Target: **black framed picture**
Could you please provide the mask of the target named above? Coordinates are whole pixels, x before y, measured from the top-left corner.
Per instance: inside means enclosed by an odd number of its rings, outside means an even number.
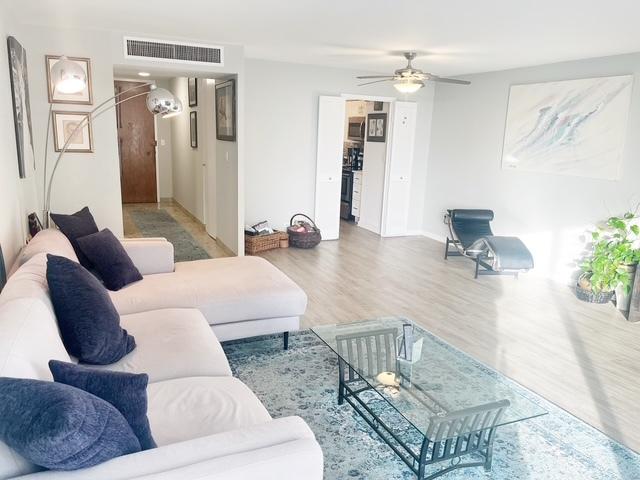
[[[384,107],[383,106],[383,102],[381,101],[375,101],[374,104],[374,111],[382,111]]]
[[[236,80],[232,79],[215,86],[216,118],[216,139],[226,141],[236,141],[236,104],[235,81]]]
[[[39,232],[43,230],[43,226],[36,212],[34,212],[28,215],[28,223],[29,233],[32,238]]]
[[[367,120],[367,141],[372,142],[386,142],[387,113],[373,113],[368,115]]]
[[[197,78],[188,78],[188,101],[189,107],[193,107],[197,106],[198,102],[198,91]]]
[[[198,148],[197,120],[197,112],[193,110],[190,114],[190,138],[191,148]]]
[[[33,147],[31,114],[30,109],[30,103],[26,51],[18,41],[13,37],[9,35],[7,42],[9,61],[9,73],[11,86],[15,132],[17,150],[19,177],[26,178],[27,174],[27,165],[30,165],[35,171],[35,157]]]
[[[2,251],[2,247],[0,245],[0,292],[1,292],[5,285],[7,281],[7,277],[4,259]]]

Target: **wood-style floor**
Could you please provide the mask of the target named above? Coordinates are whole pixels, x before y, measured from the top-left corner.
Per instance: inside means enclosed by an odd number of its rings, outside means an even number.
[[[487,276],[474,281],[472,261],[458,257],[443,260],[443,244],[423,237],[383,238],[343,221],[340,241],[325,241],[313,250],[279,249],[261,254],[286,273],[308,293],[309,305],[302,322],[304,328],[320,324],[343,323],[386,315],[406,316],[445,340],[539,394],[636,451],[640,451],[640,324],[630,324],[612,305],[593,305],[578,301],[568,287],[525,273],[520,278]],[[198,222],[177,204],[165,203],[151,208],[166,208],[215,258],[224,254]],[[125,208],[125,233],[130,236],[137,236],[134,228]]]
[[[361,228],[342,222],[340,240],[323,242],[314,250],[282,249],[265,252],[263,256],[284,271],[306,291],[309,297],[309,306],[303,320],[304,327],[322,324],[342,323],[385,315],[407,316],[438,336],[539,394],[636,451],[640,450],[640,324],[631,324],[611,305],[591,305],[577,300],[570,288],[524,273],[520,278],[488,276],[473,280],[473,262],[457,256],[445,261],[443,257],[444,244],[422,237],[382,238]]]

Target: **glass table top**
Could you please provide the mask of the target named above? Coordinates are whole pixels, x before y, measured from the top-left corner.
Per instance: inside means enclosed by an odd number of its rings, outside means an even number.
[[[547,413],[542,407],[525,397],[526,391],[500,374],[494,371],[405,318],[384,318],[345,324],[316,326],[311,330],[326,344],[371,387],[424,435],[433,417],[440,417],[462,410],[507,399],[510,403],[497,425],[503,425],[543,415]]]

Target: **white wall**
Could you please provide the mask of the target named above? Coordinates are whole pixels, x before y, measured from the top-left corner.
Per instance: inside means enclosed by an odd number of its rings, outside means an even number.
[[[243,227],[243,220],[231,205],[238,205],[242,209],[243,193],[240,188],[239,181],[241,173],[240,151],[238,141],[234,142],[217,140],[216,145],[216,185],[217,239],[236,254],[244,254],[244,237],[240,234]],[[234,77],[236,81],[237,105],[237,119],[242,118],[241,90],[242,86],[239,77]],[[241,122],[237,124],[237,139],[241,139]],[[253,139],[249,136],[248,143],[252,143]],[[219,80],[220,84],[225,80]],[[215,135],[215,131],[211,134]]]
[[[365,87],[357,87],[358,81],[355,77],[359,72],[322,67],[247,59],[245,64],[246,94],[245,126],[246,130],[245,181],[246,196],[245,217],[248,225],[267,218],[275,227],[284,227],[293,213],[302,212],[313,216],[316,162],[318,95],[339,95],[343,93],[396,97],[397,93],[391,85],[373,85]],[[417,136],[411,190],[410,228],[420,232],[422,226],[425,179],[433,94],[432,88],[428,86],[407,99],[419,103],[417,128],[422,134]]]
[[[467,87],[439,85],[436,91],[424,214],[424,229],[431,234],[440,237],[446,235],[441,216],[447,208],[489,208],[495,211],[494,233],[520,236],[533,252],[537,273],[566,281],[573,270],[573,260],[579,255],[581,248],[580,236],[586,227],[611,215],[620,213],[635,206],[640,200],[640,115],[640,89],[636,84],[634,91],[621,179],[614,181],[501,170],[501,158],[509,89],[510,85],[636,73],[640,73],[640,53],[475,75],[465,77],[473,83]]]
[[[172,133],[173,187],[173,198],[201,222],[204,223],[203,196],[203,158],[201,144],[203,138],[202,133],[202,117],[200,95],[198,105],[194,107],[188,107],[188,97],[187,78],[179,77],[171,80],[171,90],[181,101],[184,107],[183,114],[170,118]],[[192,148],[190,141],[190,111],[198,111],[198,148]],[[199,80],[199,94],[201,93]]]
[[[360,216],[358,225],[380,235],[381,227],[385,176],[385,172],[388,142],[372,142],[367,140],[368,122],[365,129],[365,136],[363,166],[363,176],[360,209]],[[383,110],[379,112],[374,112],[374,102],[365,102],[365,119],[372,113],[389,113],[389,102],[383,103]],[[389,116],[387,119],[387,136],[389,131]]]
[[[87,205],[91,210],[100,228],[109,228],[117,235],[122,235],[123,230],[122,221],[120,180],[115,114],[113,109],[94,121],[93,127],[94,154],[69,153],[64,156],[53,183],[51,206],[53,213],[72,213]],[[110,59],[109,36],[107,32],[72,29],[62,29],[24,25],[19,27],[18,37],[28,52],[30,86],[35,148],[37,163],[38,193],[39,203],[43,201],[41,190],[42,186],[42,166],[44,150],[44,140],[49,106],[48,102],[44,56],[48,54],[87,57],[91,59],[94,106],[103,100],[112,96],[114,91],[112,63]],[[93,106],[55,104],[53,110],[88,111]],[[49,156],[50,162],[56,158],[51,137],[49,143]]]
[[[156,129],[157,153],[157,172],[159,188],[159,195],[160,199],[173,198],[173,177],[172,154],[172,135],[171,120],[155,117]],[[169,79],[156,79],[156,85],[160,88],[171,90]]]
[[[0,243],[2,249],[7,270],[9,270],[19,250],[24,243],[26,238],[27,226],[26,217],[29,212],[38,210],[35,195],[35,172],[28,166],[28,179],[19,179],[10,83],[6,37],[13,34],[21,42],[21,35],[12,28],[15,24],[12,20],[8,4],[0,2],[0,36],[2,40],[0,47],[0,90],[0,103],[3,107],[0,111]],[[31,51],[27,51],[28,60],[32,55]],[[30,80],[33,74],[29,71]]]

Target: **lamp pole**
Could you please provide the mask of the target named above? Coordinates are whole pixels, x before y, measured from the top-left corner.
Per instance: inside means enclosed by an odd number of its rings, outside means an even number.
[[[77,124],[73,131],[69,135],[57,157],[50,176],[47,183],[47,165],[48,143],[51,120],[52,105],[50,105],[49,112],[49,117],[47,125],[44,160],[44,169],[43,196],[44,200],[43,209],[44,228],[49,228],[50,224],[50,204],[53,179],[61,159],[66,152],[70,144],[76,133],[101,115],[123,103],[132,99],[148,94],[148,92],[144,92],[133,95],[125,99],[118,100],[119,97],[133,90],[149,86],[154,85],[154,82],[147,82],[127,89],[107,99],[91,110],[83,120]],[[97,111],[115,99],[115,103],[105,108],[101,111]]]

